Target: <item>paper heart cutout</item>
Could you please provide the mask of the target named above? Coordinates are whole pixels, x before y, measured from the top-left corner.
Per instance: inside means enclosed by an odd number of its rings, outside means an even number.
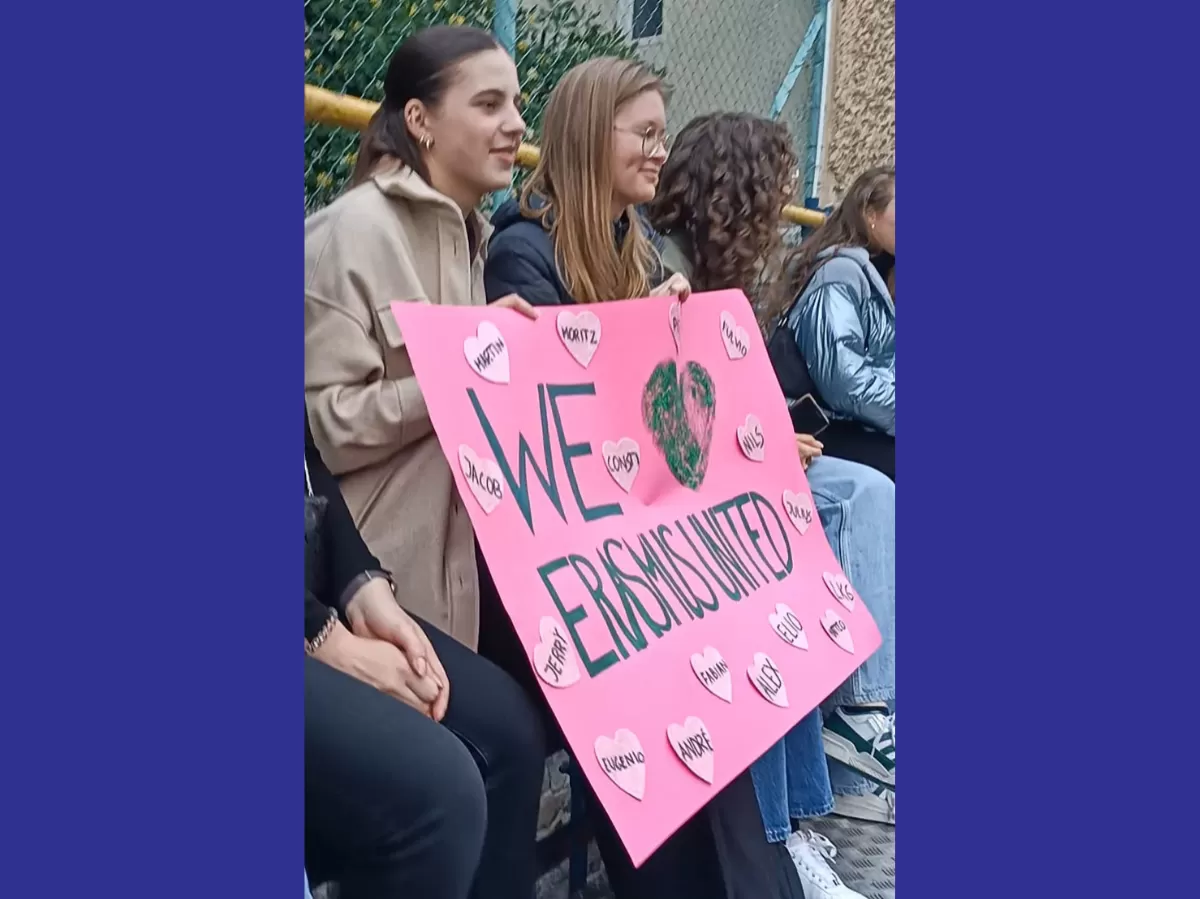
[[[763,462],[765,455],[765,438],[761,424],[755,415],[747,414],[745,424],[737,427],[737,441],[744,455],[752,461]]]
[[[575,313],[564,309],[558,315],[556,321],[558,334],[569,352],[582,367],[587,368],[598,348],[602,331],[600,319],[596,314],[590,311]]]
[[[492,460],[478,456],[470,447],[464,444],[459,446],[458,452],[461,470],[469,488],[485,514],[490,514],[500,503],[504,495],[502,475],[499,466]]]
[[[786,515],[791,523],[801,535],[805,535],[816,515],[811,499],[805,494],[797,494],[785,489],[783,493],[783,501]]]
[[[711,738],[702,720],[694,716],[689,716],[682,725],[672,723],[667,726],[668,741],[678,757],[691,772],[709,784],[713,784],[714,774],[715,751],[712,745]]]
[[[754,655],[752,664],[748,667],[747,672],[752,684],[766,700],[779,707],[788,707],[786,688],[781,673],[773,661],[767,654],[759,652]]]
[[[677,351],[681,348],[681,303],[676,300],[669,305],[668,315],[670,327]]]
[[[616,442],[606,441],[602,443],[602,456],[607,470],[622,489],[629,493],[640,469],[640,448],[637,442],[631,438],[625,437]]]
[[[821,625],[827,634],[838,647],[851,654],[855,653],[852,637],[845,621],[832,609],[827,609],[821,619]]]
[[[831,593],[847,610],[854,611],[857,596],[851,584],[843,575],[824,572],[822,576],[824,582]]]
[[[794,647],[807,650],[808,644],[806,634],[801,623],[789,606],[783,603],[777,603],[774,611],[768,615],[769,624],[779,637]]]
[[[667,360],[656,366],[646,384],[642,396],[643,420],[677,483],[694,490],[703,483],[709,459],[716,409],[716,387],[708,371],[697,362],[686,362],[682,372],[678,371],[674,360]]]
[[[565,633],[556,620],[547,615],[540,619],[539,630],[540,640],[534,648],[533,657],[535,671],[544,682],[553,687],[566,688],[579,681],[580,673],[573,650]]]
[[[478,326],[476,335],[467,337],[464,342],[464,350],[467,361],[473,370],[489,382],[507,384],[510,379],[510,363],[507,345],[498,328],[489,321],[482,321]]]
[[[748,353],[750,344],[749,335],[746,329],[737,324],[733,315],[727,311],[722,311],[720,318],[720,325],[721,335],[728,355],[731,360],[738,360],[744,358]]]
[[[706,646],[702,653],[693,653],[690,658],[692,669],[702,685],[714,695],[728,703],[732,703],[732,677],[727,664],[720,652],[711,646]]]
[[[595,739],[594,747],[601,769],[620,789],[639,800],[643,798],[645,791],[646,774],[645,759],[640,742],[635,734],[627,729],[617,729],[612,739],[603,735]]]

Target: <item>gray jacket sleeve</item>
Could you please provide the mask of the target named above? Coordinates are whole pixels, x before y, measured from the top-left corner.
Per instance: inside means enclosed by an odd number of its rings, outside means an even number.
[[[798,304],[788,322],[816,387],[831,410],[863,422],[890,435],[895,435],[895,374],[891,369],[873,365],[866,355],[864,335],[856,304],[845,284],[827,283],[818,287]]]

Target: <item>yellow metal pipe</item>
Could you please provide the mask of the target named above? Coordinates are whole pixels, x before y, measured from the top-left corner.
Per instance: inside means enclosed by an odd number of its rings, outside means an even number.
[[[363,131],[378,107],[378,103],[347,95],[340,94],[309,84],[305,84],[305,118],[307,122]],[[783,211],[783,218],[794,223],[808,227],[816,227],[824,222],[824,216],[820,212],[789,204]],[[532,144],[522,143],[517,155],[517,163],[526,168],[533,168],[537,164],[540,154],[538,148]]]

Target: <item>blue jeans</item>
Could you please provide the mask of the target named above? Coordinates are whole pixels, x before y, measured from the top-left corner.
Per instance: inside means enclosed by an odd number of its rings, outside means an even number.
[[[878,626],[883,640],[881,647],[823,704],[826,709],[865,703],[895,703],[895,483],[873,468],[833,457],[819,457],[807,472],[814,500],[827,539],[837,559]],[[750,769],[769,842],[783,842],[791,832],[791,818],[807,818],[825,815],[832,809],[833,795],[861,795],[873,789],[873,783],[837,762],[826,762],[821,736],[822,716],[819,708],[808,715],[779,742],[770,748]]]

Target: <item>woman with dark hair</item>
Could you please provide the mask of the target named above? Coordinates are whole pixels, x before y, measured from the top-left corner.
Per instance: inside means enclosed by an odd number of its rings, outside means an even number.
[[[840,882],[825,860],[833,849],[811,832],[794,829],[795,822],[835,812],[894,825],[894,719],[887,710],[895,695],[894,654],[895,597],[894,568],[895,483],[867,466],[830,456],[813,435],[795,435],[826,538],[878,625],[885,644],[826,702],[826,716],[816,709],[750,768],[769,840],[787,842],[810,899],[857,896]],[[648,212],[651,223],[664,234],[664,262],[686,275],[697,290],[740,289],[753,301],[770,292],[782,249],[779,215],[796,191],[796,160],[787,128],[775,122],[746,114],[713,114],[695,118],[679,134],[661,177],[659,192]],[[823,740],[832,759],[827,766]]]
[[[535,879],[534,840],[543,768],[543,736],[536,711],[512,678],[446,635],[405,613],[398,603],[393,580],[364,543],[306,425],[305,760],[305,867],[315,883],[337,880],[342,899],[394,899],[403,895],[430,899],[531,899]]]
[[[895,480],[895,308],[886,280],[871,258],[892,269],[895,255],[895,169],[881,166],[860,174],[830,218],[785,259],[781,279],[764,306],[762,318],[772,330],[771,347],[786,395],[792,398],[809,389],[833,420],[823,437],[827,452],[872,466]]]
[[[533,890],[535,837],[545,746],[539,718],[513,680],[469,650],[477,640],[478,584],[471,526],[440,448],[390,304],[393,300],[450,305],[484,305],[482,249],[491,229],[474,208],[488,192],[508,185],[524,129],[516,67],[490,34],[476,28],[437,27],[415,33],[396,49],[385,76],[384,100],[362,137],[350,189],[305,222],[305,393],[311,437],[305,456],[314,494],[328,500],[328,550],[326,587],[306,596],[306,867],[313,880],[338,879],[345,897],[530,898]],[[534,316],[536,312],[517,297],[505,297],[500,304]]]
[[[475,209],[485,194],[508,185],[524,129],[516,67],[490,34],[474,28],[436,27],[414,33],[397,48],[386,73],[384,100],[363,135],[350,189],[331,204],[308,217],[305,228],[305,383],[309,417],[317,445],[336,477],[366,542],[397,579],[400,590],[424,619],[472,648],[478,639],[477,586],[472,527],[438,442],[401,333],[389,308],[392,301],[484,306],[483,249],[492,228]],[[506,296],[498,303],[536,316],[536,312],[516,296]]]

